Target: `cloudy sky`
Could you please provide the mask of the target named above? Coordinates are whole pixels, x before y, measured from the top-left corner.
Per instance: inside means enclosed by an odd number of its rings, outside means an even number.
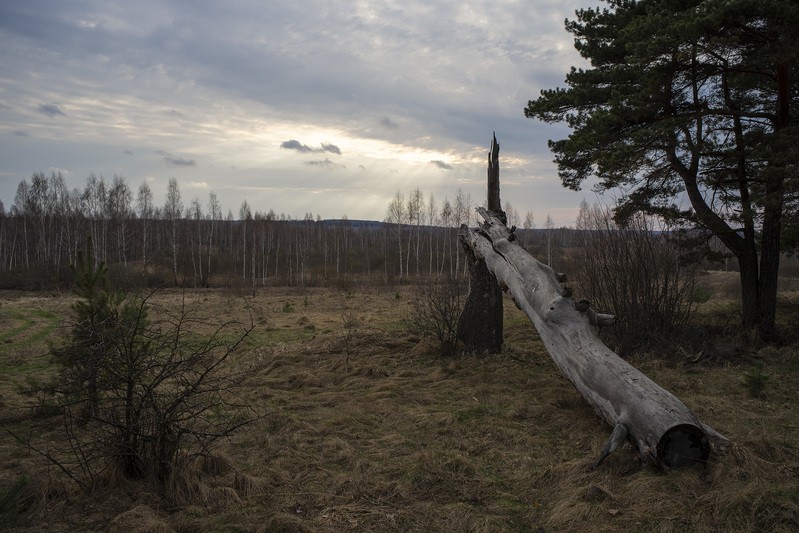
[[[524,118],[523,108],[543,88],[559,86],[570,66],[581,63],[562,24],[578,8],[600,4],[597,0],[351,0],[119,1],[102,0],[0,1],[0,199],[10,207],[18,182],[36,171],[62,171],[71,187],[82,187],[88,175],[124,176],[134,190],[147,179],[160,204],[170,177],[178,179],[185,204],[197,195],[204,205],[212,189],[235,214],[245,198],[254,209],[300,216],[309,211],[326,218],[383,219],[392,193],[416,188],[452,199],[460,187],[479,202],[485,198],[485,161],[492,130],[500,142],[502,197],[522,213],[531,209],[540,228],[549,213],[557,225],[573,225],[579,200],[595,198],[590,191],[572,192],[562,189],[545,140],[564,136],[568,130]]]

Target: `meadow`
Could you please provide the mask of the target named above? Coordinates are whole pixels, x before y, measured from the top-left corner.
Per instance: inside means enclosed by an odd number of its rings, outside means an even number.
[[[629,360],[689,406],[699,417],[733,440],[727,451],[712,454],[708,463],[666,473],[641,464],[628,445],[611,455],[598,470],[589,469],[611,432],[552,364],[531,325],[506,297],[505,349],[500,355],[440,357],[435,341],[411,336],[402,324],[416,291],[411,286],[387,288],[259,289],[255,294],[226,290],[161,290],[151,297],[157,308],[174,308],[184,300],[215,321],[234,319],[255,326],[246,344],[229,362],[229,371],[240,377],[233,392],[260,416],[212,449],[213,456],[192,466],[192,473],[169,503],[146,486],[111,475],[87,493],[78,490],[58,469],[10,435],[31,432],[50,449],[67,446],[59,416],[37,407],[37,400],[21,393],[25,385],[46,379],[55,372],[47,348],[61,339],[74,297],[68,293],[0,292],[0,510],[0,527],[13,531],[382,531],[796,531],[799,527],[799,418],[795,406],[799,373],[799,345],[762,346],[742,340],[732,321],[727,339],[717,340],[711,361],[686,352],[663,358],[637,352]],[[699,307],[706,321],[722,321],[733,312],[715,299]],[[767,377],[762,396],[754,398],[744,381],[755,369]],[[14,483],[28,480],[11,502]]]

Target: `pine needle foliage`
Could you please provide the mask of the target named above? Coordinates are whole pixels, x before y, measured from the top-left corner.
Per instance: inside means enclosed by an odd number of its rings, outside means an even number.
[[[232,321],[216,326],[208,336],[191,332],[207,327],[209,320],[187,306],[185,299],[178,313],[162,312],[166,317],[153,322],[149,315],[151,292],[148,296],[129,295],[109,285],[105,264],[94,261],[90,242],[73,267],[76,294],[81,298],[72,306],[74,317],[68,337],[63,344],[52,348],[52,354],[60,368],[58,383],[53,388],[63,406],[64,425],[72,449],[59,456],[44,454],[81,486],[91,486],[105,469],[119,470],[127,479],[150,479],[163,489],[168,486],[170,478],[195,455],[206,453],[212,443],[255,419],[253,409],[233,402],[233,377],[226,369],[225,362],[243,343],[253,329]]]

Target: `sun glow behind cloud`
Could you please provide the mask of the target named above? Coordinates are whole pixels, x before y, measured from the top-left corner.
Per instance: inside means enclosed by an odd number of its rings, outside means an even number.
[[[539,211],[555,205],[576,205],[580,199],[562,192],[544,144],[551,135],[522,116],[521,108],[541,88],[557,84],[576,57],[562,25],[563,18],[588,0],[540,0],[534,9],[522,2],[477,0],[457,6],[435,0],[408,0],[400,10],[390,1],[357,0],[343,10],[324,0],[295,3],[266,3],[244,0],[231,6],[141,1],[74,4],[46,0],[42,3],[5,3],[0,6],[0,39],[4,69],[0,84],[0,197],[9,204],[18,182],[35,171],[53,167],[69,171],[68,185],[81,188],[88,173],[124,175],[133,187],[149,179],[158,202],[170,177],[176,177],[190,196],[215,190],[234,213],[245,196],[256,210],[274,209],[298,215],[311,211],[330,217],[348,213],[351,218],[381,218],[393,191],[417,188],[452,198],[460,185],[476,199],[482,197],[489,132],[496,130],[501,144],[501,168],[515,206]],[[548,190],[536,190],[534,176],[549,176]],[[295,140],[308,151],[280,148],[287,140]]]

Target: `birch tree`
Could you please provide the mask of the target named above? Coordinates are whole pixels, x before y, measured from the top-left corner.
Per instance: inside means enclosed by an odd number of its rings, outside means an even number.
[[[168,183],[165,203],[163,211],[163,215],[169,226],[169,231],[168,240],[172,258],[174,281],[176,287],[178,284],[178,262],[179,240],[178,227],[183,210],[183,206],[180,189],[176,178],[170,178]]]
[[[141,244],[143,272],[147,274],[147,257],[149,233],[150,226],[153,218],[153,194],[148,183],[145,181],[140,185],[138,189],[136,205],[141,229],[142,240]]]

